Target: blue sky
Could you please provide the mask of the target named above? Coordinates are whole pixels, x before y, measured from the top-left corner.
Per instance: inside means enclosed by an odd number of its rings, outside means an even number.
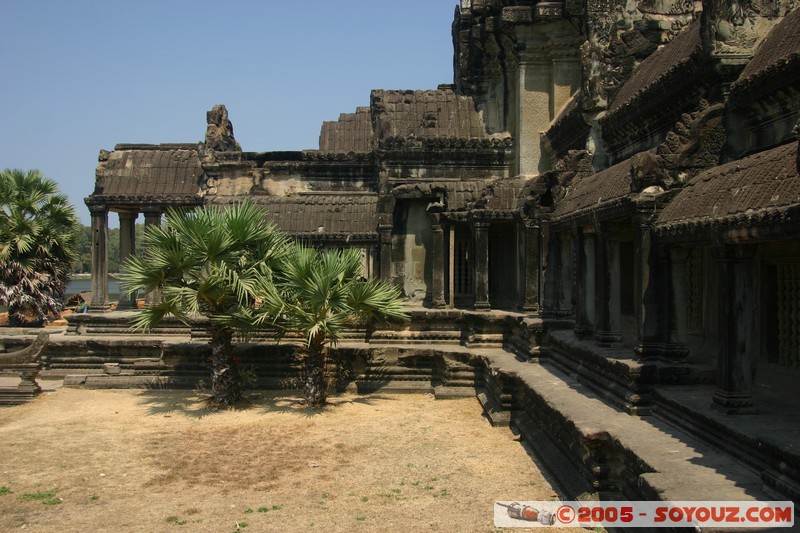
[[[204,139],[206,111],[219,102],[227,106],[237,140],[248,151],[316,149],[321,123],[368,104],[370,89],[429,89],[452,81],[452,43],[450,29],[457,0],[374,0],[304,1],[108,0],[0,0],[0,168],[37,168],[56,180],[75,206],[82,221],[88,225],[89,215],[82,199],[92,192],[98,152],[120,143],[198,142]]]

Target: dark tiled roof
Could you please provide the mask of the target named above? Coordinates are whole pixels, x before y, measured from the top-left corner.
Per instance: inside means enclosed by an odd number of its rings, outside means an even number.
[[[97,168],[95,190],[92,196],[98,199],[112,200],[116,198],[131,200],[140,199],[145,201],[169,197],[176,199],[198,196],[199,190],[199,177],[203,174],[197,150],[183,148],[175,149],[165,149],[155,146],[147,149],[119,149],[107,154],[105,161],[101,153],[101,160]]]
[[[520,197],[527,180],[523,179],[509,179],[507,180],[500,180],[490,184],[487,188],[487,199],[486,208],[490,210],[507,211],[513,211],[518,209]]]
[[[732,93],[742,90],[745,86],[757,83],[761,79],[780,75],[785,72],[797,71],[800,67],[800,7],[786,16],[769,34],[762,42],[752,59],[745,67],[736,83],[732,87]]]
[[[695,226],[729,221],[743,215],[751,221],[769,212],[800,204],[800,177],[795,167],[797,143],[789,143],[711,169],[700,174],[686,185],[666,207],[660,215],[657,225],[659,229],[674,226],[687,225]]]
[[[646,97],[649,89],[654,86],[659,79],[669,77],[675,69],[679,69],[690,61],[694,53],[702,50],[700,35],[700,21],[698,20],[672,39],[669,43],[646,58],[635,70],[630,78],[622,87],[609,108],[609,114],[612,114],[627,104],[631,104],[635,100]]]
[[[447,185],[448,190],[447,195],[447,209],[450,211],[460,211],[469,209],[480,196],[482,190],[484,189],[488,182],[482,180],[478,181],[467,181],[452,183]]]
[[[299,236],[362,236],[375,234],[378,222],[377,211],[377,194],[322,194],[306,194],[286,197],[270,196],[249,197],[251,200],[260,204],[281,229],[292,235]],[[215,198],[214,203],[228,203],[242,200],[242,198]]]
[[[409,91],[383,90],[373,90],[371,96],[372,113],[377,113],[380,121],[380,138],[393,137],[407,138],[411,136],[422,139],[429,138],[460,138],[465,139],[488,138],[481,115],[476,111],[472,97],[456,94],[450,87],[445,89]]]
[[[372,147],[373,132],[370,108],[366,107],[358,107],[355,113],[341,114],[338,121],[324,122],[321,129],[319,144],[320,151],[333,153],[366,152],[370,151]]]
[[[557,203],[554,212],[555,218],[561,218],[581,212],[604,204],[611,201],[623,198],[629,195],[631,191],[631,160],[629,159],[601,171],[591,176],[581,179],[568,187],[566,196]]]

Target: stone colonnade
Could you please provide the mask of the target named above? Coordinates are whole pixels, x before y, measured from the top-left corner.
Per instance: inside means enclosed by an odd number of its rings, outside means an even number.
[[[157,207],[150,207],[138,209],[124,208],[112,208],[106,205],[91,204],[89,208],[91,215],[91,228],[92,238],[91,259],[92,263],[91,280],[92,299],[88,309],[93,312],[104,312],[110,308],[108,285],[108,213],[113,209],[118,212],[120,229],[120,264],[133,255],[135,248],[135,225],[139,212],[144,212],[145,226],[156,225],[160,224],[163,208]],[[131,309],[136,307],[135,295],[129,296],[121,294],[118,305],[118,310]],[[152,295],[148,295],[149,303],[152,303]]]
[[[518,301],[516,307],[523,312],[538,312],[540,308],[540,228],[538,222],[533,220],[514,220],[517,235],[515,264],[501,264],[490,266],[490,230],[495,222],[490,218],[471,218],[467,222],[457,217],[449,218],[447,213],[435,212],[430,214],[432,236],[430,250],[430,307],[437,308],[455,307],[456,292],[454,286],[456,275],[455,236],[456,226],[465,223],[471,234],[470,267],[472,295],[472,307],[477,310],[490,310],[494,304],[490,301],[490,268],[497,268],[501,273],[515,276]],[[378,250],[380,269],[380,279],[392,281],[392,225],[378,225]],[[509,223],[506,219],[495,221]]]
[[[697,291],[689,280],[691,252],[698,244],[659,241],[654,238],[652,214],[636,213],[629,221],[635,230],[633,241],[633,257],[624,258],[620,252],[622,224],[597,221],[590,224],[545,224],[544,237],[547,241],[543,315],[550,316],[573,316],[575,335],[592,338],[599,346],[622,346],[621,305],[623,260],[631,261],[635,328],[634,350],[638,360],[669,365],[686,361],[690,353],[688,317],[691,295]],[[709,308],[716,317],[711,318],[703,335],[716,339],[716,346],[709,355],[709,361],[716,359],[716,387],[712,407],[728,414],[754,413],[752,394],[754,355],[758,336],[754,330],[754,295],[756,244],[729,244],[720,242],[710,245],[712,262],[708,276],[717,282],[707,292],[699,291],[699,298],[710,297]],[[570,253],[562,253],[567,246]]]

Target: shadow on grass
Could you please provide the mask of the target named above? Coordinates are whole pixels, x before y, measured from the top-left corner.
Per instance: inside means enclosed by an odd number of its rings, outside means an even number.
[[[276,391],[258,390],[245,392],[244,398],[236,407],[226,410],[209,407],[208,402],[210,396],[208,392],[195,390],[146,389],[139,394],[139,401],[147,407],[149,416],[170,416],[174,414],[199,419],[226,411],[247,411],[258,410],[264,414],[277,413],[290,413],[309,418],[324,414],[344,405],[353,404],[373,405],[381,401],[392,401],[397,398],[379,394],[357,395],[346,393],[338,393],[329,395],[327,404],[317,408],[305,406],[302,396],[298,391]]]

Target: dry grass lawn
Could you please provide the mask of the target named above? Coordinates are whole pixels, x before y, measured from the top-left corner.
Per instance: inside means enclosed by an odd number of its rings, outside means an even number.
[[[318,531],[419,531],[468,532],[493,531],[492,514],[494,500],[536,500],[556,498],[553,490],[509,430],[490,427],[475,399],[437,401],[426,395],[333,396],[331,406],[320,412],[300,407],[294,397],[270,393],[255,395],[247,409],[218,412],[207,411],[196,393],[181,391],[106,391],[59,389],[27,405],[0,409],[0,531],[58,532],[115,531],[147,532]]]

